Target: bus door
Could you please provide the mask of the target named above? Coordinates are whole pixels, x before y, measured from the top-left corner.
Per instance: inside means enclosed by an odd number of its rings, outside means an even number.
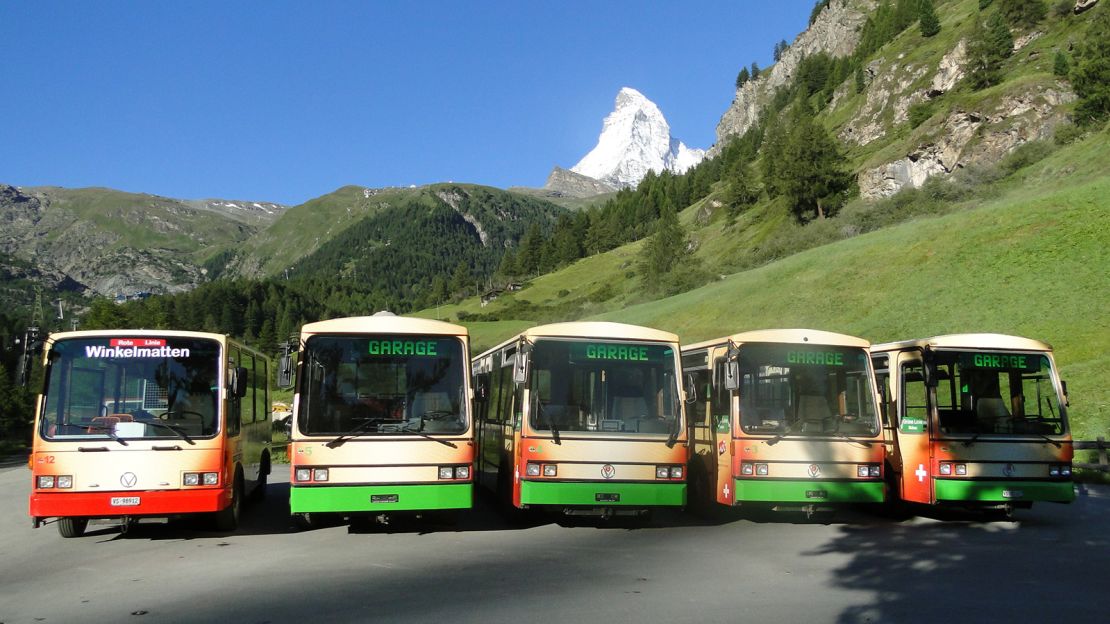
[[[727,365],[723,350],[715,359],[713,369],[713,385],[710,400],[710,416],[711,452],[715,460],[715,478],[710,481],[716,484],[716,499],[719,503],[731,506],[735,498],[734,485],[732,473],[732,457],[734,446],[732,442],[731,413],[733,391],[726,386],[725,377]]]
[[[700,353],[698,357],[700,368],[691,368],[686,372],[684,380],[688,394],[694,398],[688,411],[689,424],[690,456],[689,475],[692,499],[695,504],[709,503],[711,490],[715,490],[714,484],[716,472],[716,448],[710,414],[710,402],[712,395],[712,388],[710,370],[705,363],[705,353]],[[689,360],[696,360],[693,355]]]
[[[912,353],[908,359],[904,353],[899,363],[900,368],[898,378],[901,382],[897,404],[897,426],[895,430],[896,446],[901,463],[900,496],[904,501],[929,504],[933,502],[933,485],[931,467],[933,462],[931,441],[933,430],[929,396],[932,389],[926,386],[921,357]]]

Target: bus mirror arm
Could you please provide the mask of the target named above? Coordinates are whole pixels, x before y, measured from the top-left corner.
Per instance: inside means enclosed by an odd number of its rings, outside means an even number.
[[[687,374],[685,377],[685,383],[686,389],[683,390],[683,401],[688,404],[694,404],[697,400],[696,383],[692,374]]]

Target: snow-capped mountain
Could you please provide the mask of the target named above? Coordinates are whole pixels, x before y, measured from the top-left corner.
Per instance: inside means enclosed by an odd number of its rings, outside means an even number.
[[[650,169],[658,173],[667,170],[680,174],[703,160],[705,150],[690,148],[671,136],[669,125],[658,107],[635,89],[623,87],[616,97],[614,111],[605,118],[597,146],[573,167],[571,171],[599,180],[617,188],[636,186]]]

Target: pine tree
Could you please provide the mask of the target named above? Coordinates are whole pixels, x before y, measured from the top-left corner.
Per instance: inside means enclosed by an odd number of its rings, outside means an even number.
[[[941,29],[940,22],[935,10],[932,0],[920,0],[919,11],[919,27],[921,35],[927,38],[932,37],[939,33]]]
[[[1072,85],[1078,97],[1075,112],[1077,122],[1082,125],[1099,122],[1110,116],[1110,10],[1106,7],[1099,7],[1084,41],[1077,47],[1074,57],[1074,66],[1070,76]]]
[[[979,0],[978,5],[979,10],[982,11],[988,7],[992,4],[993,0]]]
[[[1047,6],[1043,0],[998,0],[998,11],[1011,27],[1025,29],[1031,28],[1044,19],[1047,14]]]
[[[1053,72],[1055,76],[1066,78],[1070,70],[1069,64],[1066,55],[1063,51],[1057,50],[1054,57],[1054,63]]]
[[[757,63],[753,61],[750,67],[750,72],[752,80],[757,79],[760,73],[760,69]]]
[[[662,280],[686,252],[687,244],[686,234],[673,209],[666,208],[656,222],[654,232],[645,242],[638,256],[638,268],[643,286],[649,290],[658,290]]]
[[[849,173],[842,169],[843,158],[836,142],[824,127],[813,117],[813,113],[803,104],[799,104],[792,112],[790,122],[790,135],[785,147],[779,177],[783,194],[791,201],[791,207],[796,219],[801,222],[809,220],[812,213],[820,220],[831,214],[828,208],[835,198],[848,189],[852,181]]]
[[[862,66],[856,69],[855,76],[855,87],[856,93],[862,93],[866,87],[865,76],[864,70]]]
[[[736,88],[739,90],[745,83],[749,81],[750,77],[749,71],[747,67],[743,67],[738,74],[736,81]]]
[[[726,195],[727,211],[731,221],[738,214],[758,201],[760,193],[750,174],[747,164],[742,161],[737,161],[732,168],[728,177],[729,186]]]
[[[980,89],[997,84],[1001,79],[1003,62],[1012,54],[1013,38],[1005,21],[997,11],[987,17],[985,24],[977,20],[968,42],[968,79],[973,88]]]

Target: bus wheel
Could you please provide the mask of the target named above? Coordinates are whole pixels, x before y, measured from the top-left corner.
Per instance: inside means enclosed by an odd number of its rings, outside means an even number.
[[[58,529],[60,534],[63,538],[73,538],[82,536],[86,529],[89,520],[85,518],[65,517],[61,517],[57,522]]]
[[[299,531],[306,531],[315,528],[317,523],[315,519],[311,513],[306,512],[304,513],[294,513],[291,517],[292,523],[295,529]]]
[[[214,513],[213,518],[213,526],[214,530],[222,532],[234,531],[238,526],[241,514],[242,500],[242,479],[237,475],[233,488],[233,493],[232,502],[223,510]]]

